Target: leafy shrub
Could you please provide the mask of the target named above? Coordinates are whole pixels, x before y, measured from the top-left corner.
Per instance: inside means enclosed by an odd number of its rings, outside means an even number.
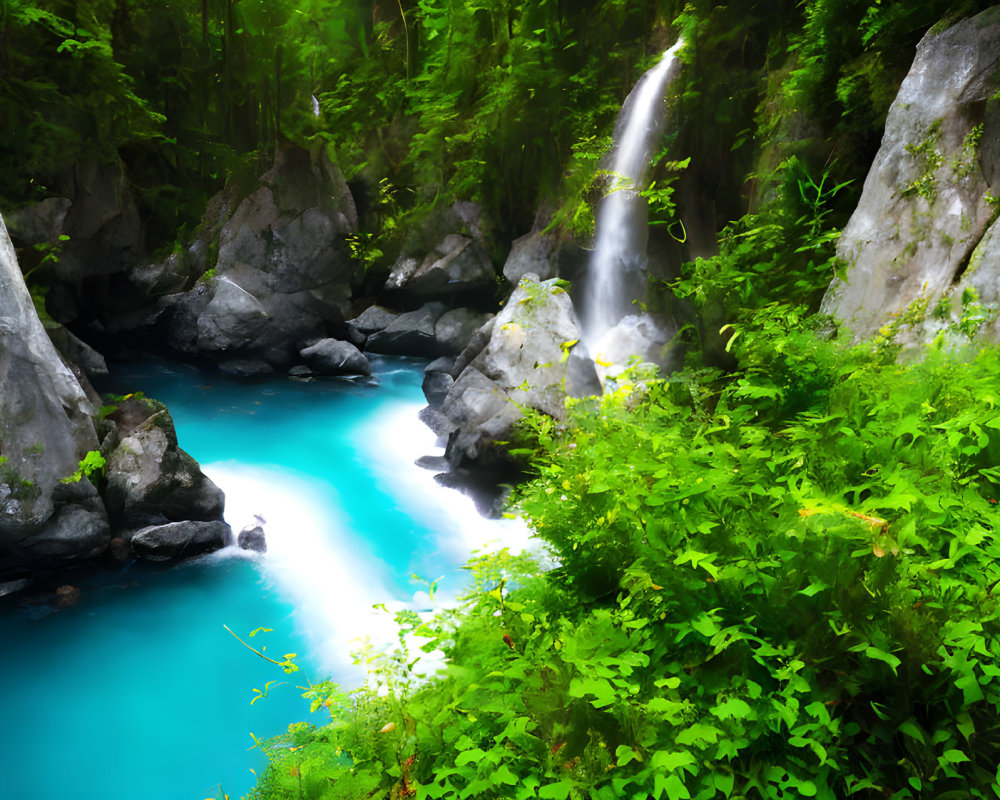
[[[992,351],[965,365],[931,354],[922,364],[905,367],[819,341],[812,352],[822,378],[789,416],[767,415],[744,379],[726,381],[717,370],[689,371],[574,405],[565,427],[543,416],[528,417],[537,478],[521,489],[516,507],[554,548],[560,566],[541,574],[522,559],[482,559],[471,567],[477,583],[463,608],[431,622],[405,618],[403,632],[428,636],[426,648],[445,650],[449,666],[429,685],[414,678],[414,658],[404,647],[375,673],[398,676],[387,696],[363,690],[324,728],[295,727],[283,741],[299,750],[278,750],[261,797],[535,797],[560,800],[571,797],[986,797],[996,781],[1000,742],[995,720],[999,705],[996,498],[1000,484],[1000,414],[996,407],[1000,362]]]

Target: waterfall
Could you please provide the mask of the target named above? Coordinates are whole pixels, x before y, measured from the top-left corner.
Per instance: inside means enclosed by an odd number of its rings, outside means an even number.
[[[648,227],[648,209],[646,199],[639,194],[646,181],[650,161],[661,138],[665,122],[663,105],[667,89],[681,67],[676,55],[683,46],[682,39],[662,55],[658,63],[641,77],[626,100],[616,122],[611,167],[612,174],[610,191],[601,201],[597,209],[596,240],[590,263],[582,310],[584,339],[593,355],[597,358],[605,349],[604,337],[629,314],[634,313],[633,302],[645,298]]]

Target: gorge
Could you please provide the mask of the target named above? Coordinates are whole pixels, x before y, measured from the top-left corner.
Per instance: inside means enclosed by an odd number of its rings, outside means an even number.
[[[1000,260],[1000,8],[982,0],[695,2],[402,0],[395,5],[343,0],[205,0],[198,9],[133,0],[16,0],[0,12],[0,387],[0,635],[5,644],[1,789],[17,797],[471,798],[945,798],[1000,794],[998,569]]]

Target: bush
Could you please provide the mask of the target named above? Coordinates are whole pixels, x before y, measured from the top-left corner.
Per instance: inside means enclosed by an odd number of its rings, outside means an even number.
[[[347,797],[362,789],[374,797],[669,797],[988,797],[1000,758],[996,713],[1000,707],[996,540],[1000,413],[995,409],[1000,363],[993,351],[966,365],[935,356],[907,368],[818,340],[813,350],[818,387],[789,417],[766,416],[744,379],[724,381],[717,371],[689,371],[575,405],[565,427],[539,415],[528,420],[537,477],[520,490],[517,508],[554,548],[560,566],[540,574],[522,559],[482,559],[472,567],[477,582],[464,608],[429,624],[404,618],[406,632],[420,632],[450,657],[447,669],[430,685],[412,680],[413,660],[404,650],[382,674],[408,675],[387,698],[363,691],[331,727],[295,730],[269,777],[306,776],[306,765],[326,778],[304,797]]]

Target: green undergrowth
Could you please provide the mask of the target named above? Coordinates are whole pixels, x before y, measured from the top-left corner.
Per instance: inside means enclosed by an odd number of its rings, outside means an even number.
[[[845,349],[772,309],[757,330],[732,346],[744,367],[737,373],[688,368],[664,380],[638,380],[610,396],[576,402],[563,425],[541,415],[527,418],[523,443],[536,477],[519,490],[515,506],[554,553],[558,566],[543,571],[525,557],[483,556],[469,566],[475,582],[461,607],[429,620],[401,614],[400,648],[371,660],[374,685],[344,696],[327,686],[310,689],[315,708],[327,703],[333,716],[326,726],[296,725],[266,749],[273,762],[252,796],[259,798],[713,798],[987,798],[1000,791],[999,665],[997,499],[1000,482],[1000,360],[992,349],[967,363],[932,352],[920,363],[903,367],[873,349]],[[433,679],[420,678],[415,641],[447,655],[446,665]],[[767,354],[775,370],[753,366]]]

